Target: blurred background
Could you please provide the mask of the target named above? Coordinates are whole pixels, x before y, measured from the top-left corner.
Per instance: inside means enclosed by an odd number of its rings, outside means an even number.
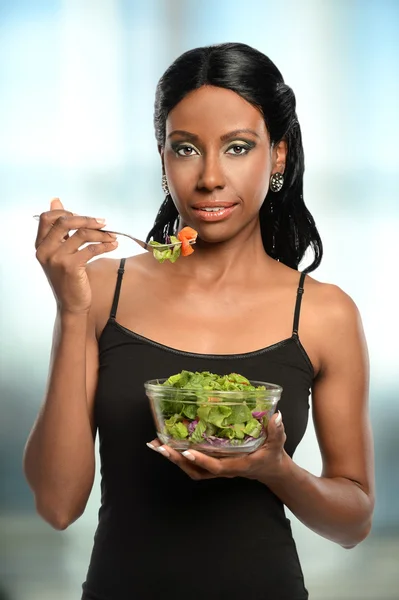
[[[100,500],[98,475],[85,515],[65,532],[55,532],[35,515],[31,493],[23,477],[21,463],[23,447],[44,394],[55,310],[52,294],[33,253],[37,225],[31,215],[47,210],[51,198],[58,195],[69,210],[106,218],[108,226],[144,238],[162,201],[161,170],[151,121],[156,83],[169,64],[182,52],[196,46],[228,41],[248,42],[271,57],[295,91],[306,156],[305,199],[317,222],[325,247],[325,258],[315,277],[338,285],[353,297],[362,314],[371,357],[371,388],[370,405],[375,439],[377,499],[372,535],[356,549],[347,551],[319,537],[291,518],[307,586],[312,600],[399,600],[399,465],[399,367],[398,262],[399,197],[398,192],[399,0],[258,0],[201,0],[0,0],[0,141],[1,267],[0,572],[0,600],[77,600],[87,570]],[[318,475],[321,463],[312,424],[296,454],[296,462]],[[138,252],[130,241],[121,241],[116,257]]]

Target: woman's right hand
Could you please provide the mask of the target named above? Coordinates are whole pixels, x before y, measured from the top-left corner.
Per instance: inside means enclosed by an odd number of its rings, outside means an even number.
[[[86,271],[87,262],[94,257],[114,250],[117,246],[116,236],[100,231],[105,224],[103,220],[77,215],[65,210],[59,198],[52,200],[50,211],[41,214],[35,246],[36,250],[36,256],[42,267],[52,288],[58,306],[61,311],[78,314],[88,312],[92,301],[90,284]],[[76,230],[73,235],[69,236],[70,230]],[[89,243],[86,247],[80,250],[80,246]]]

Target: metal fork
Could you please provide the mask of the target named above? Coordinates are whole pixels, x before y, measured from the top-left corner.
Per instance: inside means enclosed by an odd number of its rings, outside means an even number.
[[[144,249],[152,252],[155,248],[162,251],[162,250],[176,246],[179,246],[183,243],[179,241],[175,243],[165,244],[153,246],[146,242],[134,237],[129,234],[124,233],[110,230],[106,229],[100,229],[100,231],[117,235],[120,235],[129,238],[135,242]],[[188,242],[191,245],[195,244],[196,242],[195,238],[191,238]],[[40,215],[34,215],[33,218],[38,221],[40,220]]]

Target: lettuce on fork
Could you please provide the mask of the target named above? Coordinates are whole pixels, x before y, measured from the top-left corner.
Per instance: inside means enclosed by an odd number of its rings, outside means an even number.
[[[167,243],[177,244],[175,246],[165,248],[165,244],[157,241],[150,241],[149,244],[153,249],[153,253],[154,257],[158,262],[162,263],[168,260],[173,263],[181,256],[188,256],[194,252],[193,248],[190,244],[190,240],[196,240],[198,233],[190,227],[185,226],[182,230],[178,232],[177,237],[172,235],[167,238]]]
[[[180,257],[181,251],[181,246],[177,245],[170,248],[165,248],[165,245],[159,242],[153,241],[148,242],[153,248],[153,254],[155,258],[158,262],[162,263],[169,259],[173,264]],[[179,240],[174,236],[170,236],[170,243],[178,244]],[[156,248],[158,247],[163,247],[160,249]]]

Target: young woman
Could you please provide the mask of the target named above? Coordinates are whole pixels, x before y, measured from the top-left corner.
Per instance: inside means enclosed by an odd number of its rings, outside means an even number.
[[[149,252],[120,261],[105,258],[86,264],[94,256],[114,250],[115,238],[101,231],[105,222],[67,212],[57,198],[41,217],[36,241],[37,253],[54,293],[58,307],[47,395],[26,446],[25,473],[34,493],[39,514],[57,529],[64,529],[82,515],[92,487],[95,469],[94,440],[98,428],[100,440],[102,501],[92,557],[83,591],[84,600],[154,599],[159,598],[215,600],[233,598],[304,600],[308,596],[284,504],[310,529],[348,549],[360,543],[370,531],[373,507],[373,456],[367,404],[368,372],[367,353],[360,319],[353,301],[337,287],[321,283],[296,269],[308,248],[313,248],[314,260],[305,272],[313,271],[321,261],[322,245],[313,220],[303,201],[304,158],[294,95],[273,63],[261,53],[243,44],[224,44],[185,52],[166,72],[158,84],[155,106],[155,126],[166,196],[149,237],[161,242],[187,224],[199,232],[195,253],[174,263],[159,264]],[[215,459],[194,451],[182,454],[154,440],[154,425],[143,387],[144,381],[182,371],[238,372],[251,379],[274,382],[284,386],[279,412],[270,421],[266,445],[247,457]],[[310,390],[315,426],[323,462],[322,476],[314,476],[294,463],[292,456],[307,427]]]

